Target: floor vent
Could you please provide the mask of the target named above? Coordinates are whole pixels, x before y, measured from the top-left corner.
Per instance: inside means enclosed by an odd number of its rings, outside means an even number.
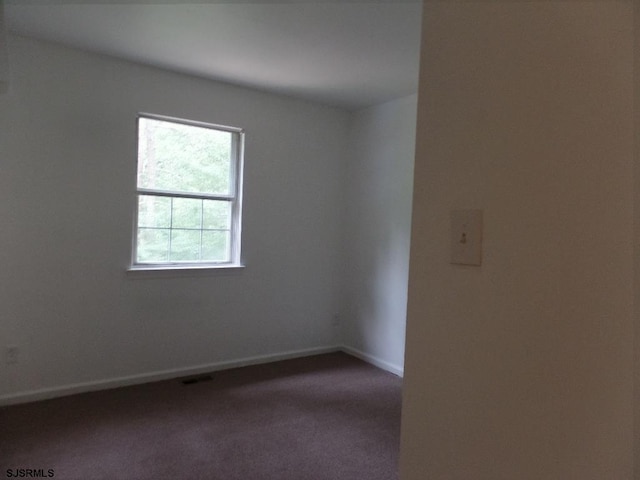
[[[196,377],[192,377],[181,380],[181,383],[185,385],[190,385],[206,381],[211,381],[213,376],[209,375],[203,375]]]

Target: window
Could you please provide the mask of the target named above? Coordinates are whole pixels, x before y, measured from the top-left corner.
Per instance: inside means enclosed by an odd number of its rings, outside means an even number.
[[[240,264],[241,207],[243,138],[242,129],[144,114],[138,117],[138,147],[136,224],[134,229],[133,268],[170,268],[196,266],[236,266]]]

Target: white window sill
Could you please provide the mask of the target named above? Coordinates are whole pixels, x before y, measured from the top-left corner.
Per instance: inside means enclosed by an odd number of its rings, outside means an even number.
[[[165,278],[188,277],[214,276],[231,275],[240,273],[246,266],[239,264],[225,264],[223,265],[204,265],[200,266],[196,265],[182,266],[135,266],[129,267],[126,271],[127,276],[133,278]]]

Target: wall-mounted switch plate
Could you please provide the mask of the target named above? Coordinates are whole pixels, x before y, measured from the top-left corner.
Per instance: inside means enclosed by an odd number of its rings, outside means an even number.
[[[482,242],[483,220],[483,214],[482,210],[455,210],[451,212],[451,264],[480,266],[482,261]]]

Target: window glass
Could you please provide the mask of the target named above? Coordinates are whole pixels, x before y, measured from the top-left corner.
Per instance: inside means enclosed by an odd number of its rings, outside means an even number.
[[[145,115],[140,115],[138,129],[138,161],[137,178],[138,196],[133,261],[133,266],[160,266],[239,264],[240,254],[241,183],[243,131],[230,127],[222,127]]]
[[[228,195],[232,193],[231,167],[233,162],[232,155],[232,139],[233,133],[229,132],[142,117],[139,124],[138,183],[139,188],[171,191]]]

